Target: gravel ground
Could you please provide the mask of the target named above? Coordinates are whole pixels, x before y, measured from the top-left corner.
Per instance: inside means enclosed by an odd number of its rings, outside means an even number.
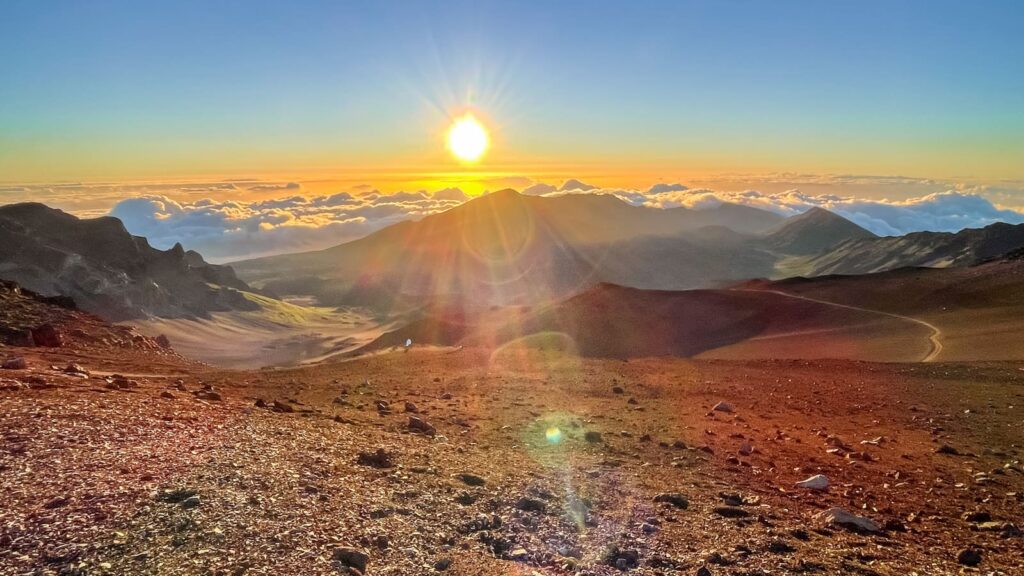
[[[0,451],[0,574],[541,574],[954,574],[963,571],[1009,575],[1024,565],[1024,542],[1019,533],[1024,487],[1021,459],[1024,372],[1010,365],[890,365],[844,362],[722,362],[657,359],[624,362],[581,359],[556,353],[416,350],[294,370],[220,372],[160,355],[151,363],[143,353],[108,358],[107,347],[46,351],[7,347],[0,356],[27,352],[28,370],[1,370]],[[127,377],[68,375],[61,364],[70,353],[98,364],[119,361]],[[878,533],[859,533],[817,516],[834,506],[877,523]],[[793,484],[819,472],[831,481],[827,491],[800,490]]]

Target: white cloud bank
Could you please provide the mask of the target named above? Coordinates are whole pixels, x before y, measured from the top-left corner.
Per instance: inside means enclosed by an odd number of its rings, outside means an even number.
[[[152,245],[165,249],[180,241],[186,248],[196,250],[208,259],[217,262],[270,254],[319,249],[359,238],[393,223],[442,211],[462,203],[468,198],[458,190],[447,189],[433,193],[409,192],[386,195],[375,192],[357,197],[347,193],[313,197],[294,196],[253,202],[204,199],[193,201],[177,201],[161,195],[152,195],[122,200],[113,207],[109,215],[120,218],[131,233],[147,237]]]
[[[168,248],[178,241],[217,263],[268,254],[320,249],[361,237],[399,221],[418,218],[452,208],[471,198],[455,187],[438,190],[382,194],[365,185],[354,188],[357,192],[312,196],[302,183],[235,180],[231,181],[136,184],[91,184],[5,185],[0,188],[0,204],[30,200],[44,202],[87,217],[108,213],[122,219],[130,232],[147,237],[155,247]],[[612,194],[631,204],[658,208],[685,207],[700,210],[726,203],[742,204],[791,216],[816,206],[833,211],[880,235],[899,235],[916,231],[951,231],[982,227],[995,222],[1024,223],[1024,212],[997,206],[994,202],[1012,206],[1024,206],[1024,183],[1014,181],[985,186],[969,186],[928,180],[898,179],[903,190],[917,190],[896,200],[866,199],[859,192],[892,186],[893,178],[880,180],[876,177],[817,177],[784,175],[785,183],[824,192],[812,194],[776,186],[775,191],[721,191],[705,185],[691,188],[681,183],[663,182],[646,189],[619,189],[599,188],[576,179],[554,184],[521,179],[517,186],[525,195],[544,196],[571,194]],[[774,184],[762,178],[766,187]]]
[[[346,193],[315,197],[293,196],[250,202],[215,200],[176,201],[160,194],[120,200],[109,213],[122,219],[131,233],[146,236],[156,247],[167,248],[178,242],[217,262],[266,254],[318,249],[355,239],[399,221],[418,218],[454,207],[470,198],[456,187],[429,193],[424,191],[383,194],[377,192],[356,196]],[[796,190],[774,193],[752,191],[724,192],[707,189],[690,189],[681,184],[658,184],[645,191],[596,188],[572,179],[559,187],[539,182],[523,189],[529,195],[612,194],[631,204],[656,208],[688,207],[699,211],[726,203],[740,204],[772,211],[788,217],[819,206],[841,215],[880,235],[899,235],[916,231],[957,231],[965,228],[982,227],[995,222],[1024,223],[1024,213],[999,208],[980,194],[954,190],[898,201],[874,200],[834,195],[808,195]],[[289,186],[281,186],[282,190],[295,190]]]
[[[742,204],[775,212],[785,216],[797,215],[813,207],[824,208],[842,216],[879,235],[899,235],[919,231],[955,232],[967,228],[980,228],[999,221],[1013,224],[1024,223],[1024,212],[997,208],[991,201],[977,194],[952,190],[899,201],[876,200],[830,195],[808,195],[795,190],[771,194],[756,191],[722,192],[704,189],[657,193],[657,195],[639,194],[634,191],[611,191],[616,195],[633,204],[662,208],[683,206],[695,209],[704,209],[726,203]]]

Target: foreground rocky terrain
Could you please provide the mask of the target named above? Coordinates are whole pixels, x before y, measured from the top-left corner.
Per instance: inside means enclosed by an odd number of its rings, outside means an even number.
[[[0,358],[23,358],[0,372],[0,492],[0,574],[650,574],[892,574],[1017,573],[1024,560],[1020,521],[1024,497],[1021,457],[1024,374],[1016,364],[886,364],[822,361],[603,360],[516,349],[412,349],[292,370],[217,372],[155,348],[112,348],[87,337],[100,323],[56,348],[3,346]]]

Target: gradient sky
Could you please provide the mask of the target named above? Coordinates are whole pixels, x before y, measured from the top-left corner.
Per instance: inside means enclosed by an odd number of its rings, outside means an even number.
[[[462,170],[443,148],[443,133],[452,115],[473,106],[493,130],[494,146],[475,173],[546,178],[567,174],[609,185],[641,185],[664,178],[687,180],[712,174],[785,172],[895,175],[986,180],[1024,179],[1024,1],[708,2],[308,2],[209,1],[145,2],[4,0],[0,16],[0,182],[30,182],[151,179],[223,176],[361,179],[387,189],[387,180],[406,181]]]

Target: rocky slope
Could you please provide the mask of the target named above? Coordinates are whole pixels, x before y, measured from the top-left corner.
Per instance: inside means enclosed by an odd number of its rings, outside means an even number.
[[[1018,225],[997,223],[978,229],[965,229],[956,233],[920,232],[894,237],[852,239],[838,244],[832,249],[811,259],[807,265],[805,276],[817,276],[829,274],[862,274],[906,267],[961,267],[980,263],[1024,247],[1024,224]]]
[[[37,203],[0,206],[0,278],[15,281],[26,288],[47,296],[68,296],[81,308],[114,320],[137,318],[151,315],[167,317],[207,316],[212,311],[256,309],[256,305],[245,298],[240,291],[248,290],[248,286],[236,277],[230,267],[207,264],[196,252],[186,252],[179,244],[166,252],[152,248],[144,238],[130,235],[120,221],[109,217],[82,219]]]

